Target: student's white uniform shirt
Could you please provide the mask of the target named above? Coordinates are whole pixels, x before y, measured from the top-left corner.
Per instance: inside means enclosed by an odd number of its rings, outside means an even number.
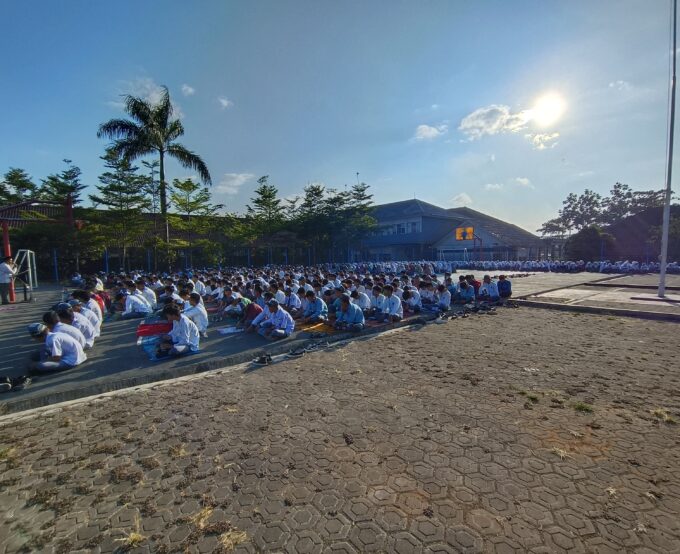
[[[200,332],[206,332],[208,325],[208,315],[206,310],[204,306],[200,303],[195,306],[191,306],[183,311],[184,315],[188,317],[198,328]]]
[[[83,333],[74,326],[59,322],[52,328],[52,333],[63,333],[68,335],[75,339],[81,346],[83,348],[86,346],[87,342]]]
[[[80,343],[70,335],[60,332],[55,333],[48,333],[45,343],[48,350],[51,356],[60,356],[63,361],[71,366],[75,366],[84,362],[87,358]]]
[[[281,290],[279,289],[274,296],[274,298],[280,304],[284,304],[286,300],[286,298],[285,293]]]
[[[482,283],[479,290],[479,295],[482,296],[486,294],[491,297],[499,297],[499,293],[497,283],[493,281],[489,283]]]
[[[206,293],[206,288],[203,282],[197,279],[194,283],[194,291],[198,293],[199,295],[204,296]]]
[[[83,316],[88,320],[95,330],[95,337],[99,337],[101,333],[101,320],[97,317],[96,313],[91,310],[87,308],[83,305],[81,308],[81,312],[73,312],[78,313]]]
[[[383,312],[392,315],[397,315],[403,318],[403,309],[401,299],[392,294],[390,297],[385,297]]]
[[[441,292],[439,292],[437,298],[437,303],[440,307],[444,308],[449,309],[451,302],[451,294],[448,289]]]
[[[352,300],[353,303],[357,305],[360,309],[365,310],[369,309],[371,306],[371,300],[366,294],[362,292],[358,292],[358,298]]]
[[[123,315],[134,313],[150,313],[151,309],[147,301],[140,295],[133,294],[127,296],[125,300],[125,309]]]
[[[98,318],[100,322],[100,325],[103,319],[103,315],[100,307],[96,300],[92,299],[91,297],[85,305],[85,307],[95,313]]]
[[[146,287],[141,291],[139,291],[149,304],[150,307],[153,308],[156,306],[157,299],[156,295],[154,291],[148,287]]]
[[[292,309],[296,309],[301,308],[302,303],[300,299],[297,294],[291,293],[289,297],[285,297],[284,301],[281,305],[287,308]]]
[[[380,311],[382,311],[385,304],[386,298],[382,293],[377,296],[373,294],[372,294],[370,298],[371,308],[374,308]]]
[[[97,336],[97,332],[95,328],[86,316],[78,312],[73,312],[73,321],[72,326],[78,330],[82,333],[86,341],[86,345],[91,348],[94,344],[94,340]]]
[[[200,336],[198,328],[186,315],[182,314],[181,313],[179,321],[173,321],[173,327],[169,335],[175,345],[188,345],[191,351],[197,351],[199,348]]]

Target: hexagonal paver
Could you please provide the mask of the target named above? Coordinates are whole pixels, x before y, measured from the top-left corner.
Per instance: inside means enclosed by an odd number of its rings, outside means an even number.
[[[258,547],[263,550],[274,550],[284,548],[291,534],[289,529],[285,523],[281,522],[271,522],[257,529],[254,539]]]
[[[386,541],[386,534],[380,527],[373,522],[367,521],[363,521],[356,524],[351,531],[350,536],[350,542],[361,552],[377,552],[384,549]]]
[[[424,544],[428,544],[443,541],[445,537],[445,526],[434,517],[421,516],[414,519],[410,528],[411,533]]]
[[[343,508],[343,513],[352,521],[365,521],[373,518],[375,507],[368,499],[362,498],[353,498],[346,502]]]
[[[389,533],[402,530],[405,530],[408,524],[408,515],[394,506],[387,506],[378,510],[376,515],[375,522],[385,531]]]
[[[389,537],[387,547],[388,552],[398,554],[417,554],[423,552],[423,546],[418,539],[408,532],[399,532]]]
[[[456,525],[446,529],[446,542],[455,549],[456,552],[460,552],[466,554],[478,553],[482,551],[483,540],[473,529],[463,525]]]
[[[322,552],[323,548],[323,544],[321,538],[316,532],[310,530],[306,530],[295,534],[287,543],[286,550],[291,554],[318,554]]]
[[[331,541],[336,541],[344,539],[348,537],[349,531],[352,526],[352,522],[342,514],[337,514],[337,515],[322,520],[317,530],[324,540]]]

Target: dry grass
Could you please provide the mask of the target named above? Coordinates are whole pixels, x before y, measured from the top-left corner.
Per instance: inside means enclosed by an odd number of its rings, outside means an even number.
[[[651,412],[653,416],[662,422],[670,425],[678,423],[668,412],[665,408],[657,408]]]
[[[176,458],[187,456],[188,452],[183,444],[177,444],[179,445],[174,445],[169,448],[168,453],[171,457]]]
[[[225,552],[230,552],[237,546],[247,541],[248,539],[247,533],[234,528],[224,533],[219,536],[219,541],[222,547]]]
[[[594,408],[590,405],[586,403],[578,401],[579,402],[576,402],[572,405],[574,409],[575,410],[579,412],[586,413],[592,413]]]

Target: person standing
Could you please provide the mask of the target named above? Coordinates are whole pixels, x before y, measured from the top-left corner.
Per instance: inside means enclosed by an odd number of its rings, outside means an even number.
[[[17,269],[12,256],[6,256],[0,264],[0,293],[2,300],[2,306],[10,303],[9,295],[12,282],[17,273]]]

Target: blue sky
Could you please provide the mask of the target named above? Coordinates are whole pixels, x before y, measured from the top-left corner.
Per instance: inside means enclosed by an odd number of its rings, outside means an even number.
[[[84,183],[95,185],[106,141],[96,138],[98,124],[120,114],[120,94],[129,93],[155,98],[160,84],[168,85],[187,132],[181,142],[204,157],[213,176],[215,198],[232,211],[243,211],[259,176],[267,173],[285,198],[298,194],[309,181],[339,188],[356,182],[356,176],[371,185],[377,203],[416,197],[446,207],[466,205],[533,230],[555,214],[566,194],[590,188],[605,194],[617,180],[638,188],[662,188],[664,176],[670,0],[562,1],[347,0],[169,1],[121,0],[106,3],[82,0],[2,2],[0,45],[0,105],[4,106],[0,133],[0,173],[11,166],[24,168],[37,180],[64,167],[60,160],[68,157],[83,169]],[[536,117],[536,101],[551,94],[562,102],[563,116],[546,125],[560,102],[548,103],[548,117]],[[168,177],[188,177],[192,173],[171,164]]]

